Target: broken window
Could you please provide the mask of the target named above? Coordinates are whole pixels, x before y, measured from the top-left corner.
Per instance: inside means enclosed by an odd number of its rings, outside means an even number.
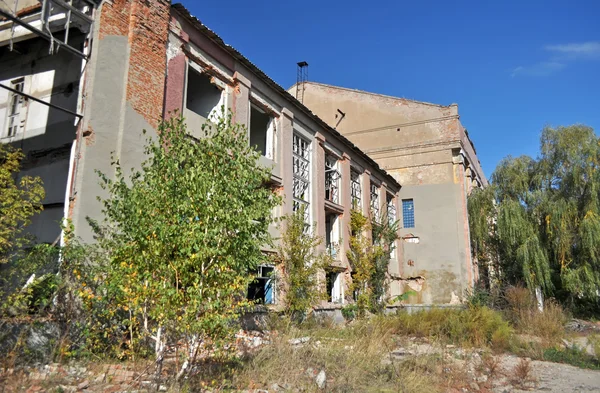
[[[397,219],[396,208],[393,194],[386,193],[386,203],[387,217],[389,225],[393,225]]]
[[[249,284],[248,291],[248,300],[252,300],[259,304],[275,304],[273,279],[274,267],[272,266],[261,265],[257,268],[255,279]]]
[[[357,171],[351,170],[351,203],[353,209],[360,209],[361,205],[361,190],[360,175]]]
[[[377,184],[376,184],[372,181],[370,185],[370,208],[373,220],[377,222],[379,222],[380,214],[379,216],[380,211],[379,202],[379,189]]]
[[[414,206],[413,199],[403,199],[402,202],[403,225],[404,228],[415,228]]]
[[[338,158],[331,154],[326,154],[325,159],[325,198],[330,201],[334,203],[339,204],[339,187],[341,176],[340,172],[338,168]]]
[[[326,273],[327,301],[331,303],[343,303],[343,295],[342,274],[336,272],[330,271]]]
[[[304,219],[307,226],[310,225],[310,216],[309,211],[310,197],[309,193],[310,177],[310,142],[309,142],[295,133],[293,136],[293,211],[296,212],[304,208]]]
[[[251,104],[250,113],[250,146],[252,146],[264,156],[272,158],[270,150],[271,141],[270,134],[274,125],[273,121],[273,117],[254,104]]]
[[[207,120],[212,120],[213,115],[217,115],[220,111],[222,96],[222,90],[211,82],[210,78],[206,74],[200,73],[191,67],[188,67],[188,74],[186,96],[186,108],[201,117],[203,122]]]
[[[11,81],[11,87],[18,92],[10,92],[9,99],[8,115],[7,122],[8,126],[6,134],[7,137],[15,136],[20,130],[22,126],[22,117],[24,109],[25,98],[21,94],[24,90],[24,78],[21,78]]]
[[[326,230],[326,234],[325,238],[326,242],[326,249],[328,254],[335,259],[338,255],[339,245],[340,240],[339,237],[340,230],[339,229],[339,216],[336,214],[327,214],[325,224]]]

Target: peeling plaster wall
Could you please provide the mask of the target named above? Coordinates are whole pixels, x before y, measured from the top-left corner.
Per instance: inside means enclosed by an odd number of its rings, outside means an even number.
[[[44,211],[33,217],[27,231],[40,242],[52,243],[60,237],[60,221],[64,215],[64,207],[71,146],[76,137],[75,117],[31,100],[25,100],[21,110],[21,125],[18,134],[9,138],[6,133],[8,128],[7,115],[10,93],[4,89],[0,89],[0,142],[10,143],[24,151],[26,157],[22,165],[20,176],[40,176],[45,187]],[[42,39],[32,39],[19,44],[23,53],[10,52],[7,46],[0,48],[0,83],[9,86],[13,80],[24,77],[24,92],[42,100],[76,112],[79,84],[79,78],[82,60],[63,50],[53,55],[48,54],[49,43]],[[82,45],[84,37],[73,30],[69,41],[75,46]]]
[[[170,1],[116,0],[110,3],[105,2],[99,7],[96,17],[93,48],[87,79],[83,130],[75,179],[75,191],[72,215],[77,233],[85,241],[93,241],[92,232],[85,217],[101,220],[101,205],[95,197],[106,195],[99,185],[96,169],[110,176],[115,175],[111,163],[111,153],[119,160],[126,173],[132,168],[138,168],[144,158],[143,149],[146,138],[154,135],[163,112],[164,86],[166,68],[167,36],[170,7]],[[143,136],[143,129],[148,133]]]
[[[401,199],[414,199],[416,228],[401,229],[401,235],[419,237],[419,243],[401,242],[399,271],[389,271],[393,275],[398,274],[401,278],[424,277],[419,282],[417,295],[410,298],[408,302],[422,304],[440,304],[456,302],[473,283],[476,277],[476,272],[471,259],[466,198],[476,178],[480,184],[487,184],[473,147],[458,119],[458,108],[456,104],[443,106],[309,82],[305,84],[304,103],[317,115],[333,126],[368,154],[403,185],[399,193],[398,218],[402,220]],[[415,280],[393,280],[392,287],[396,291],[403,291],[415,285]],[[293,93],[297,87],[293,86],[288,92]],[[465,175],[467,164],[470,177]],[[343,118],[337,109],[345,113]]]

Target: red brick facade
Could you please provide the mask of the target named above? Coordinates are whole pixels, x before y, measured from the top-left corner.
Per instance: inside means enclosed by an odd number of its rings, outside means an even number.
[[[162,117],[166,66],[166,50],[170,17],[170,0],[116,0],[111,3],[104,3],[101,10],[99,36],[100,41],[107,36],[127,36],[129,44],[129,63],[127,79],[126,99],[136,112],[142,115],[151,126],[156,128]]]

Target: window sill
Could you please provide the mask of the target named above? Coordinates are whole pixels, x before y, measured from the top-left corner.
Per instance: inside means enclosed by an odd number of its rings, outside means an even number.
[[[325,200],[325,210],[335,213],[339,214],[343,214],[344,210],[343,206],[326,199]]]

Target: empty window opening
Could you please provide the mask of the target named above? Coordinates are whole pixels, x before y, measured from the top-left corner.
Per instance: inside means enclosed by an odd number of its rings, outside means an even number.
[[[393,225],[396,221],[397,219],[397,215],[394,196],[391,194],[387,193],[386,196],[386,203],[387,217],[389,225]]]
[[[7,122],[8,126],[6,134],[7,137],[15,136],[20,130],[22,126],[25,98],[20,94],[11,91],[9,98],[9,106]],[[24,90],[24,78],[21,78],[11,81],[11,87],[21,94]]]
[[[326,232],[325,241],[326,239],[326,249],[329,255],[334,258],[337,258],[339,249],[340,238],[339,233],[339,216],[336,214],[327,214],[325,222]]]
[[[327,297],[328,302],[333,303],[343,303],[343,295],[342,274],[335,272],[327,272],[326,275]]]
[[[255,271],[256,276],[253,282],[250,283],[248,289],[248,300],[252,300],[259,304],[274,304],[275,302],[273,279],[274,267],[272,266],[259,266],[256,272]]]
[[[415,226],[414,206],[413,199],[402,199],[402,204],[403,224],[404,228],[414,228]]]
[[[361,191],[360,175],[357,171],[351,170],[351,203],[353,209],[360,209],[361,205],[361,195],[362,189]]]
[[[370,187],[370,207],[373,220],[377,222],[379,222],[380,215],[379,194],[379,189],[376,183],[371,182]]]
[[[271,156],[268,151],[269,141],[269,133],[271,129],[273,121],[273,118],[255,105],[251,104],[250,117],[250,146],[252,146],[264,156]]]
[[[222,96],[222,90],[212,83],[206,74],[201,74],[191,67],[188,67],[188,75],[186,95],[186,108],[191,111],[200,116],[205,120],[210,120],[213,114],[218,113]]]
[[[339,204],[339,187],[341,176],[340,172],[338,168],[338,158],[330,154],[325,155],[325,198],[330,201],[334,203]]]
[[[304,220],[308,228],[310,224],[310,213],[309,209],[310,201],[309,189],[310,183],[310,142],[295,134],[293,136],[293,211],[296,212],[304,208]]]

